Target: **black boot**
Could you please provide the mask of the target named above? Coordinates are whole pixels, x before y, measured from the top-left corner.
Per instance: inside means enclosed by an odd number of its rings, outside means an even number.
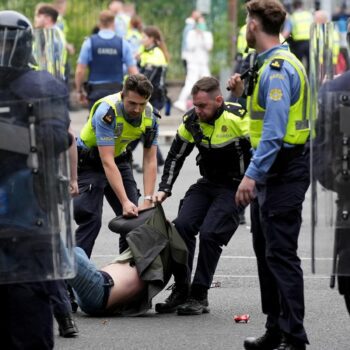
[[[277,348],[281,342],[282,338],[282,333],[278,330],[267,330],[265,334],[258,338],[250,337],[245,339],[244,344],[244,348],[247,350],[273,350]]]
[[[59,335],[63,337],[68,338],[77,336],[78,332],[79,332],[77,327],[71,314],[61,317],[56,317],[56,320],[59,326]]]
[[[188,296],[189,292],[189,285],[187,284],[177,284],[175,283],[171,293],[164,303],[157,303],[155,306],[155,311],[159,313],[171,313],[176,311],[179,305],[183,304],[186,300]]]
[[[287,336],[289,335],[284,335],[281,340],[279,344],[274,350],[306,350],[306,345],[305,343],[301,343],[291,338]]]
[[[192,285],[190,295],[184,304],[180,305],[177,310],[178,315],[199,315],[205,313],[209,313],[210,311],[208,301],[208,288],[198,285]]]

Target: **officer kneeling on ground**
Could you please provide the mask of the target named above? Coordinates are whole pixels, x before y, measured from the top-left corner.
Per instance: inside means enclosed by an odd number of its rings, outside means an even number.
[[[245,112],[241,105],[225,102],[220,89],[218,80],[211,77],[205,77],[196,82],[192,89],[193,103],[195,107],[186,113],[176,135],[166,159],[159,191],[154,197],[154,201],[163,201],[171,195],[172,188],[186,158],[196,145],[199,151],[197,162],[202,177],[194,184],[187,191],[177,218],[174,222],[176,228],[185,242],[189,252],[189,261],[187,274],[180,273],[174,273],[175,286],[171,294],[165,302],[156,305],[156,311],[160,313],[167,313],[177,311],[179,315],[189,315],[200,314],[209,312],[208,303],[208,293],[222,250],[222,245],[227,245],[239,224],[239,214],[242,209],[234,204],[234,197],[239,183],[249,162],[250,156],[250,143],[247,137],[248,121],[244,116]],[[199,232],[200,240],[197,267],[191,286],[190,285],[196,242],[196,236]]]

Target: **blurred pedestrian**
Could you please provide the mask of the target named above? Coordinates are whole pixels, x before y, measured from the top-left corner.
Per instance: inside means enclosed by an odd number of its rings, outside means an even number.
[[[187,50],[188,52],[187,45],[187,36],[190,30],[194,29],[196,25],[198,18],[202,16],[199,10],[193,10],[191,14],[192,15],[185,19],[185,26],[182,33],[181,48],[181,57],[185,70],[185,74],[187,74]]]
[[[195,28],[189,31],[186,37],[186,48],[187,52],[186,56],[187,66],[187,71],[185,84],[180,93],[178,99],[174,102],[174,106],[184,113],[187,109],[187,101],[191,93],[191,89],[197,80],[205,76],[210,76],[210,53],[213,47],[213,34],[208,29],[204,17],[202,16],[197,19]]]
[[[308,10],[304,9],[304,5],[302,0],[294,0],[293,3],[293,11],[289,18],[291,40],[289,41],[290,49],[303,64],[308,72],[309,68],[309,52],[310,28],[313,21],[313,17],[312,13]],[[284,35],[287,39],[288,35],[286,28]]]
[[[130,23],[130,25],[126,35],[126,40],[129,42],[131,49],[133,57],[136,58],[141,46],[143,25],[141,17],[137,15],[135,15],[131,18]]]
[[[130,18],[131,18],[124,10],[125,2],[122,0],[113,0],[109,2],[108,9],[113,13],[114,17],[114,28],[116,35],[120,37],[121,38],[125,38],[129,27]]]
[[[153,91],[150,100],[151,105],[159,111],[164,107],[167,98],[166,79],[166,73],[168,64],[170,57],[161,31],[155,26],[148,26],[143,30],[142,39],[142,46],[137,57],[140,73],[144,74],[150,81],[153,86]],[[157,153],[157,167],[164,165],[164,159],[158,144]],[[136,140],[130,146],[131,151],[135,149],[139,141],[140,140]],[[133,165],[137,172],[141,173],[143,171],[142,167],[133,164]]]

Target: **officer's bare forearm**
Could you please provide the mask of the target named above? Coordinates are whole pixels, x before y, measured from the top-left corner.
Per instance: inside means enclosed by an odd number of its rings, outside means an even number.
[[[114,162],[114,160],[113,159],[113,163],[111,163],[107,161],[102,161],[103,167],[108,181],[113,190],[120,202],[122,204],[128,201],[129,201],[125,190],[120,172],[117,166]]]
[[[157,177],[157,157],[156,159],[157,146],[152,146],[152,147],[148,149],[144,149],[143,169],[144,169],[143,175],[144,193],[146,195],[153,195],[155,189],[155,185]]]
[[[145,163],[144,166],[143,180],[144,188],[144,194],[147,195],[153,195],[155,189],[155,185],[157,176],[157,161],[151,161],[153,162]]]
[[[78,64],[76,69],[75,76],[75,86],[77,91],[79,92],[82,90],[82,86],[85,79],[86,68],[84,65],[80,64]]]

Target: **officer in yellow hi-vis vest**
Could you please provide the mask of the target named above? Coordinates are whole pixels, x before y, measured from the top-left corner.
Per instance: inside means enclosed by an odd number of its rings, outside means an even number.
[[[146,208],[152,205],[151,201],[155,185],[157,170],[156,154],[158,133],[158,114],[148,102],[154,88],[143,74],[138,74],[127,77],[122,92],[107,96],[97,101],[92,108],[87,122],[83,128],[77,141],[78,151],[78,180],[80,195],[74,199],[74,217],[78,226],[76,233],[77,246],[82,247],[89,257],[101,226],[103,199],[105,195],[116,215],[137,216],[139,208]],[[131,166],[131,157],[127,150],[127,144],[142,137],[144,141],[143,167],[144,171],[144,203],[138,208],[137,206],[139,195]],[[119,244],[120,253],[127,248],[125,237],[121,237]]]
[[[248,350],[255,349],[304,350],[308,340],[303,324],[304,312],[304,298],[303,275],[297,251],[301,220],[302,205],[309,182],[309,147],[305,146],[309,137],[309,95],[307,75],[301,62],[289,51],[287,46],[279,44],[279,32],[284,22],[286,14],[284,7],[278,0],[252,0],[247,5],[248,14],[247,21],[247,40],[249,47],[256,48],[258,70],[255,84],[247,103],[250,120],[249,131],[253,154],[250,164],[237,190],[235,199],[238,206],[251,203],[251,212],[253,245],[257,259],[263,312],[267,314],[266,333],[260,338],[249,337],[245,340],[244,347]],[[239,74],[235,74],[228,82],[229,87],[237,96],[241,96],[244,86]]]
[[[35,15],[34,24],[36,29],[44,29],[40,32],[38,31],[36,35],[42,35],[39,41],[37,37],[35,43],[40,44],[33,48],[34,56],[40,57],[44,54],[40,51],[45,51],[45,57],[51,57],[53,58],[46,61],[38,61],[37,63],[40,69],[46,70],[56,77],[60,77],[63,81],[65,78],[65,68],[67,61],[66,39],[63,32],[56,24],[58,12],[53,5],[44,3],[39,3],[35,10]]]
[[[313,16],[311,12],[303,8],[303,1],[299,0],[295,0],[293,3],[294,11],[290,16],[291,36],[290,49],[297,57],[300,61],[304,62],[307,72],[309,68],[309,53],[310,27],[313,22]]]
[[[239,214],[241,207],[237,206],[233,200],[237,187],[250,160],[250,144],[247,136],[248,128],[248,121],[245,117],[245,110],[240,105],[224,102],[217,78],[205,77],[195,83],[192,90],[194,108],[188,111],[185,115],[166,159],[162,177],[158,192],[154,199],[161,202],[171,195],[172,188],[186,158],[196,146],[199,152],[197,159],[197,164],[202,177],[194,184],[187,191],[177,218],[174,222],[176,228],[186,243],[189,253],[189,271],[174,271],[175,286],[169,298],[163,303],[156,304],[156,311],[160,313],[168,313],[176,311],[182,315],[195,315],[209,312],[208,303],[208,293],[222,249],[222,245],[227,245],[239,224]],[[196,243],[196,236],[199,232],[200,241],[196,271],[190,288],[191,277]]]

